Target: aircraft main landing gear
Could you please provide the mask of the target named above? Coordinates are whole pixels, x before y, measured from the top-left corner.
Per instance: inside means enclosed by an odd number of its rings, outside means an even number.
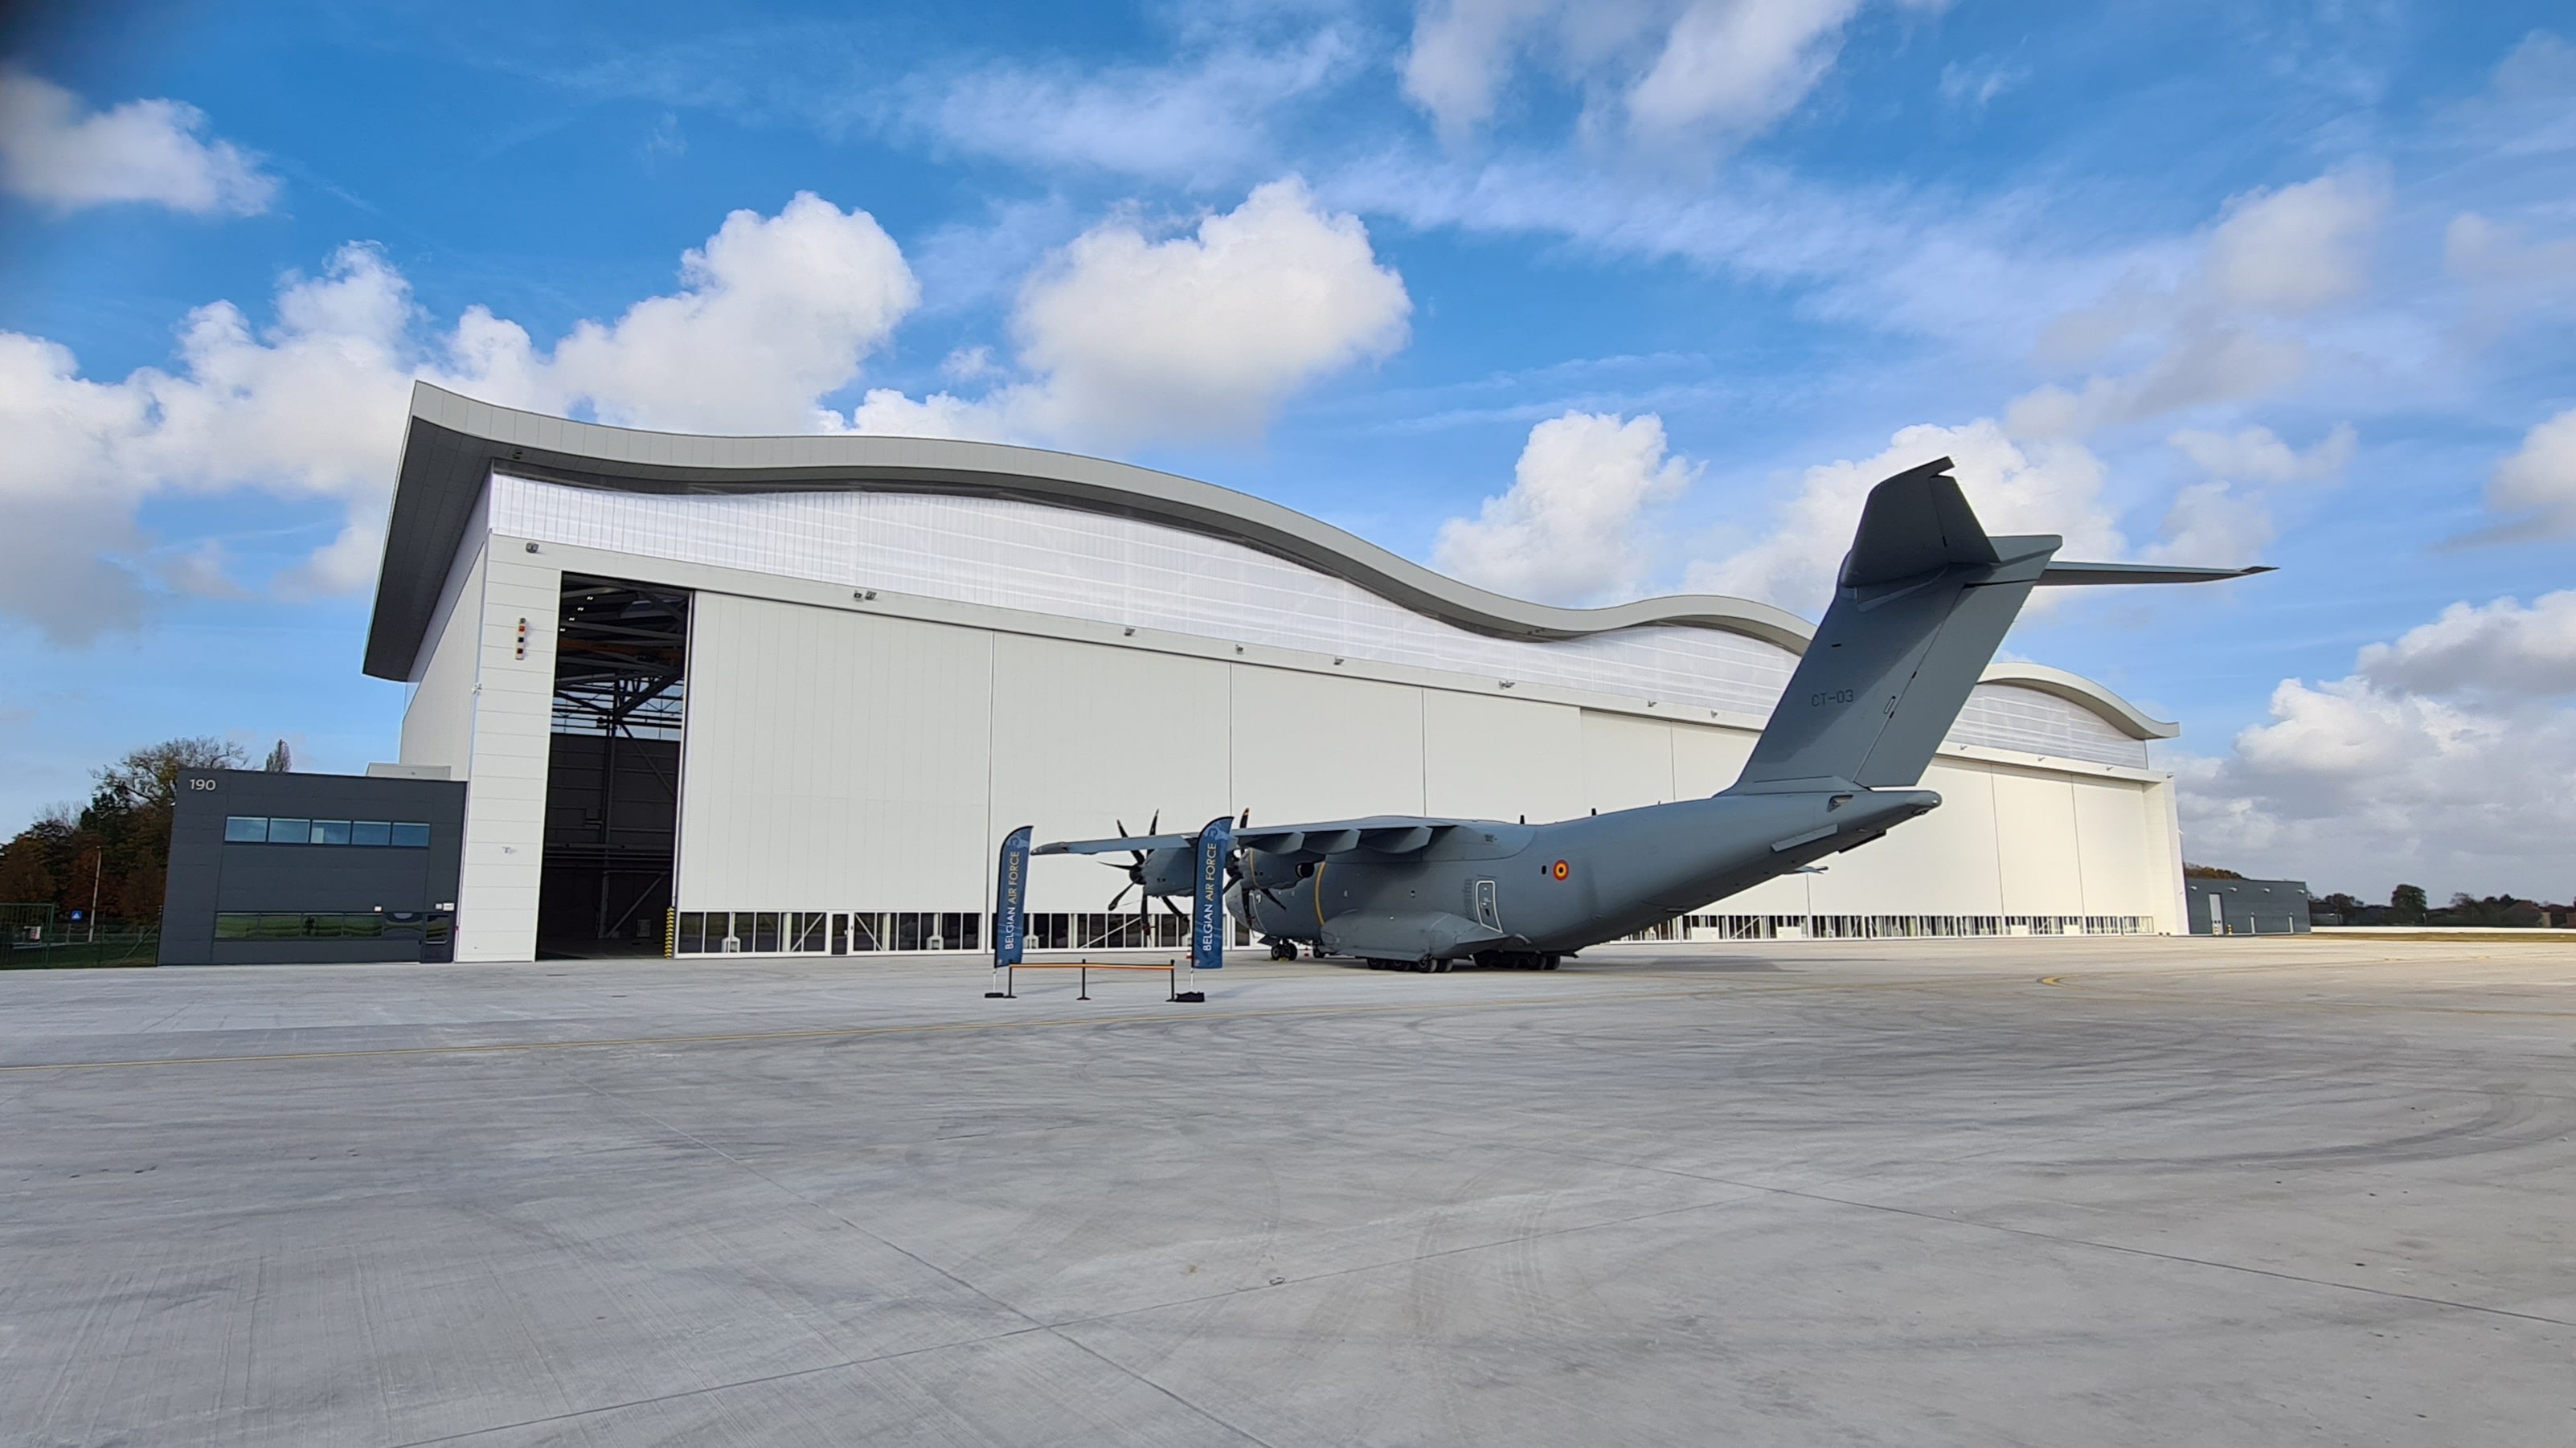
[[[1272,940],[1269,945],[1269,959],[1276,961],[1292,961],[1297,958],[1298,950],[1295,942],[1287,940]]]

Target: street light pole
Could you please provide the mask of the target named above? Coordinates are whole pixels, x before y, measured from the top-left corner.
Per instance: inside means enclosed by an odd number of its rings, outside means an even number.
[[[94,871],[93,896],[89,922],[88,943],[95,943],[100,886],[103,875],[103,849],[99,849],[94,852]]]

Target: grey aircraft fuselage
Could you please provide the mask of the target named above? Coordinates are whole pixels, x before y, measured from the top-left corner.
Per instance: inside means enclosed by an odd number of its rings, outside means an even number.
[[[1470,821],[1419,853],[1389,860],[1354,851],[1299,867],[1304,875],[1288,888],[1242,891],[1253,925],[1266,938],[1328,947],[1348,941],[1358,953],[1407,962],[1466,954],[1551,957],[1635,932],[1873,839],[1940,804],[1934,791],[1842,789],[1700,798],[1537,825]],[[1258,852],[1247,852],[1247,873],[1268,874]]]

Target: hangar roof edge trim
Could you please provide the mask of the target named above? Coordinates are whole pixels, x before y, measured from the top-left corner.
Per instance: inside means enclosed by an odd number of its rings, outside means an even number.
[[[366,674],[397,681],[408,679],[488,473],[497,465],[550,481],[629,492],[734,495],[805,491],[882,491],[1000,497],[1133,518],[1234,541],[1336,577],[1423,615],[1488,636],[1549,643],[1649,625],[1677,625],[1737,633],[1803,654],[1814,626],[1792,613],[1757,601],[1713,595],[1671,595],[1595,609],[1572,609],[1511,598],[1444,576],[1316,518],[1222,486],[1104,459],[1000,443],[853,434],[746,436],[664,433],[590,423],[499,406],[415,380],[364,661]],[[2035,665],[1997,662],[1982,679],[2034,688],[2088,708],[2134,739],[2171,738],[2179,731],[2079,675]]]

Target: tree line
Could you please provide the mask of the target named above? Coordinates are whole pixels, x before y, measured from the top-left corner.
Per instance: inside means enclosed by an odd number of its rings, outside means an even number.
[[[2464,892],[2453,893],[2447,906],[2431,906],[2424,888],[2410,884],[2396,885],[2386,905],[2373,904],[2340,892],[2311,899],[2312,920],[2330,924],[2408,926],[2421,925],[2502,928],[2536,928],[2566,921],[2571,907],[2523,899],[2507,894],[2477,897]]]
[[[207,737],[177,739],[135,750],[95,773],[95,788],[86,804],[54,806],[0,847],[0,904],[52,904],[63,921],[76,909],[136,928],[157,929],[162,910],[177,780],[186,769],[246,768],[249,757],[239,746]],[[270,769],[285,769],[288,759],[282,742],[269,758]]]

